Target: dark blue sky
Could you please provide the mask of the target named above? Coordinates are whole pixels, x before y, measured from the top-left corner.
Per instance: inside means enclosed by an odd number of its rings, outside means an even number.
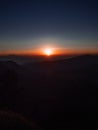
[[[45,41],[51,44],[55,42],[57,42],[58,47],[68,48],[66,47],[73,48],[98,48],[98,37],[97,39],[98,31],[98,4],[97,0],[0,0],[0,51],[17,50],[30,49],[36,47],[41,46],[42,42],[39,42],[41,38],[41,41]]]

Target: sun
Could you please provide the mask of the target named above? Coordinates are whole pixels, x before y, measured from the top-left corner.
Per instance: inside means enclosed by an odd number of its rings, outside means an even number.
[[[44,54],[48,56],[52,55],[53,54],[53,50],[51,48],[47,48],[44,50]]]

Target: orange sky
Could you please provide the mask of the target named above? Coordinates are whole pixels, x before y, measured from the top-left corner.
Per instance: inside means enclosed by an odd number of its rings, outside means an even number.
[[[98,50],[96,49],[90,50],[92,49],[60,49],[50,48],[54,50],[53,51],[52,55],[62,55],[65,54],[63,55],[76,54],[98,54]],[[16,50],[18,51],[14,50],[4,51],[0,52],[0,55],[6,55],[10,54],[17,55],[45,55],[44,50],[45,48],[41,49],[29,50]]]

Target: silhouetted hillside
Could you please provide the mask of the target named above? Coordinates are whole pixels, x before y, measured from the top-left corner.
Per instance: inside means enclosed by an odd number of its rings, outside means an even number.
[[[44,61],[35,63],[30,62],[19,65],[16,63],[12,61],[1,61],[0,64],[0,109],[6,109],[15,111],[20,113],[26,117],[32,120],[32,122],[36,122],[40,128],[44,128],[45,130],[56,129],[68,130],[73,129],[78,130],[86,128],[87,129],[91,128],[94,129],[94,127],[96,120],[96,108],[98,101],[97,102],[98,86],[98,56],[96,55],[85,55],[83,56],[79,56],[63,60],[48,61]]]

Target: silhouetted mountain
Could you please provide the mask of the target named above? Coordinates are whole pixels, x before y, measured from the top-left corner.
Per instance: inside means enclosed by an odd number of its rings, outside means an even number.
[[[19,65],[16,63],[12,61],[1,61],[0,64],[0,108],[3,109],[9,109],[20,113],[26,117],[37,123],[39,127],[46,129],[44,130],[57,129],[64,129],[68,130],[73,129],[78,130],[86,128],[86,129],[90,128],[94,129],[94,125],[96,118],[96,107],[98,103],[97,99],[98,89],[98,55],[84,55],[82,56],[78,56],[63,60],[45,61],[38,62],[36,63],[30,62]]]
[[[55,55],[51,57],[50,58],[46,56],[45,58],[45,56],[41,56],[33,55],[34,56],[30,55],[32,56],[28,55],[3,55],[5,56],[0,56],[0,61],[13,61],[21,65],[22,64],[30,62],[35,63],[35,62],[48,61],[52,61],[60,59],[63,59],[68,58],[73,56],[71,55],[67,55],[69,56],[64,55],[58,56]]]
[[[92,66],[94,65],[97,66],[98,64],[98,56],[95,56],[85,55],[83,56],[79,56],[72,58],[61,60],[56,60],[49,62],[51,61],[45,61],[37,63],[33,63],[31,62],[24,64],[24,67],[30,70],[38,72],[37,71],[41,72],[39,71],[45,72],[43,71],[48,71],[49,69],[49,72],[52,68],[52,71],[62,71],[67,70],[65,71],[70,70],[83,69],[87,68],[85,69],[89,68],[88,69]]]

